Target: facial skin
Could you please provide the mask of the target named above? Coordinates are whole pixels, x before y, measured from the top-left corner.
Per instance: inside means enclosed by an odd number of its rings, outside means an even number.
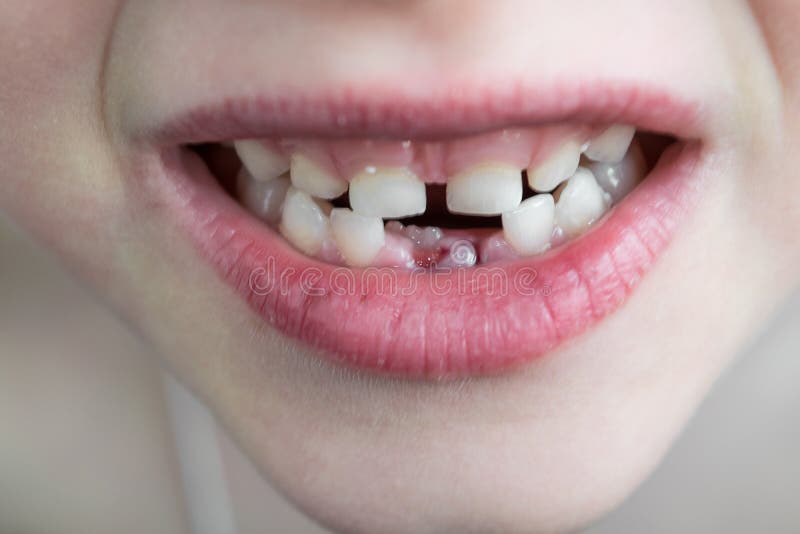
[[[800,9],[793,0],[641,2],[422,0],[107,1],[6,0],[0,7],[0,162],[0,208],[47,246],[160,351],[169,367],[201,396],[273,483],[306,512],[332,528],[358,532],[522,532],[564,530],[584,525],[620,503],[652,469],[726,364],[800,279],[800,180],[798,176],[800,127]],[[662,258],[620,310],[541,359],[502,376],[441,383],[395,380],[328,365],[312,350],[268,327],[200,258],[162,204],[144,202],[131,162],[151,148],[147,134],[188,100],[224,94],[234,81],[258,92],[289,85],[321,89],[378,78],[413,89],[440,78],[471,82],[554,75],[567,68],[609,76],[643,72],[679,93],[701,99],[709,111],[704,137],[716,160],[698,192],[699,202]]]

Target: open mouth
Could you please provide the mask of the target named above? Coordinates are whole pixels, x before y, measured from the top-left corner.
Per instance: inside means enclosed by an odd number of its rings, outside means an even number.
[[[662,154],[676,140],[663,136],[637,133],[633,126],[614,125],[605,127],[565,126],[502,130],[460,139],[434,141],[253,139],[194,147],[218,181],[242,206],[306,256],[337,266],[443,270],[489,265],[540,255],[583,235],[617,205],[649,174]]]
[[[659,116],[688,117],[694,106],[671,103],[672,110],[604,109],[618,120],[597,120],[602,113],[587,114],[591,120],[518,121],[476,133],[473,128],[406,137],[394,129],[382,136],[372,128],[328,135],[337,125],[295,136],[297,128],[259,128],[260,117],[247,110],[250,126],[228,104],[207,114],[198,127],[196,118],[178,123],[192,125],[158,150],[157,173],[156,196],[167,205],[204,257],[271,327],[320,351],[322,355],[349,367],[410,378],[438,379],[497,373],[541,356],[618,309],[665,249],[694,199],[696,169],[704,155],[703,144],[693,133],[654,128]],[[654,97],[653,103],[665,106],[664,99]]]

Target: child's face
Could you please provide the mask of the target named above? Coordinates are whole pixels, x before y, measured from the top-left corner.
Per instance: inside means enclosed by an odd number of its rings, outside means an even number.
[[[359,531],[529,531],[576,527],[616,505],[650,471],[721,370],[800,278],[800,150],[800,8],[794,0],[561,1],[511,0],[146,0],[128,1],[7,0],[0,5],[0,207],[61,257],[157,348],[171,368],[205,400],[274,483],[306,511],[334,528]],[[418,225],[445,228],[421,236],[382,221],[426,211]],[[387,288],[385,277],[363,282],[361,266],[381,266],[391,280],[419,284],[407,294]],[[622,130],[604,145],[597,137],[613,123],[631,123],[639,132],[622,162],[630,137]],[[239,157],[221,143],[257,137],[270,140],[270,149],[237,144]],[[651,172],[635,190],[613,190],[614,172],[634,181]],[[464,247],[455,271],[431,267],[454,257],[454,242]],[[238,191],[240,207],[216,182]],[[533,201],[520,205],[522,179]],[[494,276],[511,290],[492,293]],[[248,168],[234,188],[240,158]],[[436,293],[435,278],[455,283]]]

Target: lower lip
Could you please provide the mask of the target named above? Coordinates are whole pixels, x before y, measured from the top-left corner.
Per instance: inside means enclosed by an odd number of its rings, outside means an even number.
[[[299,254],[277,234],[250,216],[219,188],[202,164],[171,151],[160,159],[159,195],[203,256],[270,326],[312,347],[334,362],[364,370],[416,379],[454,378],[498,373],[541,357],[568,338],[574,337],[621,306],[668,245],[680,222],[692,206],[692,178],[702,151],[697,143],[670,148],[651,175],[601,222],[586,235],[539,257],[486,267],[433,273],[380,269],[352,270],[321,263]]]

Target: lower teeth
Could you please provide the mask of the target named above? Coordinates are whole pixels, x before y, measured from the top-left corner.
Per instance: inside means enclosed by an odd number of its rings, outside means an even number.
[[[472,209],[485,216],[499,215],[502,206],[502,225],[469,230],[450,229],[427,223],[425,215],[413,219],[419,224],[404,224],[399,219],[382,220],[379,215],[387,211],[416,214],[421,210],[416,178],[409,170],[368,167],[358,188],[330,202],[311,195],[322,190],[328,198],[341,192],[337,177],[325,176],[326,171],[300,157],[291,158],[293,169],[313,168],[315,174],[306,178],[287,173],[275,178],[255,177],[243,166],[237,176],[236,197],[249,212],[280,233],[297,249],[307,255],[329,263],[354,267],[377,267],[442,269],[463,268],[495,263],[541,254],[583,234],[628,194],[646,175],[647,165],[639,140],[634,140],[623,159],[617,163],[592,161],[584,155],[577,170],[572,173],[571,150],[561,150],[561,163],[552,159],[546,163],[551,169],[572,174],[564,181],[543,179],[541,169],[537,170],[535,184],[557,184],[555,191],[537,193],[528,189],[525,200],[508,210],[511,191],[507,168],[496,165],[486,166],[496,174],[503,170],[504,184],[492,187],[492,171],[482,183],[479,168],[458,189],[448,190],[447,202]],[[384,176],[396,184],[392,193],[374,192]],[[611,146],[596,147],[596,153],[619,155]],[[356,195],[358,204],[355,212],[343,206]],[[252,146],[248,144],[248,157],[253,159]],[[276,158],[260,160],[273,163]]]

